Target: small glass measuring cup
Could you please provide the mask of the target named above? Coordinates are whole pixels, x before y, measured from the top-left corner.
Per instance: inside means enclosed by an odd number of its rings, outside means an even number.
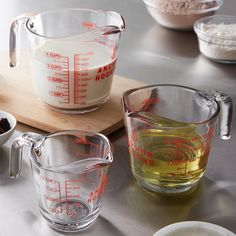
[[[12,145],[10,163],[10,176],[14,178],[19,177],[21,173],[22,157],[22,149],[25,145],[30,147],[30,151],[29,155],[35,183],[37,191],[39,205],[42,216],[47,220],[50,226],[60,231],[70,232],[75,231],[79,231],[88,227],[93,223],[98,216],[101,208],[107,180],[107,174],[109,167],[113,160],[112,148],[110,142],[104,135],[97,133],[92,133],[72,130],[70,131],[62,131],[44,135],[33,133],[26,133],[16,139]]]
[[[220,137],[225,140],[230,138],[232,114],[232,101],[230,97],[218,91],[203,90],[199,90],[177,85],[153,85],[130,90],[124,93],[122,101],[127,132],[132,172],[139,183],[146,188],[157,193],[172,195],[193,190],[204,174],[206,167],[216,123],[218,118],[218,132]]]
[[[117,13],[112,11],[81,9],[72,9],[62,9],[45,12],[34,15],[28,14],[18,17],[11,23],[10,38],[10,66],[13,67],[17,65],[19,58],[20,29],[23,24],[27,34],[29,43],[31,68],[34,90],[38,98],[55,110],[67,113],[82,113],[94,110],[100,107],[109,99],[113,76],[117,60],[119,43],[121,33],[125,28],[124,19]]]

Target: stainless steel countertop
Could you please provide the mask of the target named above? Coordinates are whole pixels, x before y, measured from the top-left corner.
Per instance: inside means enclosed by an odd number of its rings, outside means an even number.
[[[228,141],[223,141],[215,137],[205,175],[195,193],[181,198],[164,198],[150,194],[137,185],[131,173],[129,163],[129,157],[124,128],[109,136],[115,148],[114,162],[110,170],[107,188],[101,213],[95,224],[86,231],[73,235],[112,235],[116,236],[141,235],[151,235],[160,228],[172,223],[189,220],[199,220],[218,224],[236,233],[236,145],[236,124],[234,111],[232,138]],[[185,85],[197,88],[204,88],[219,89],[229,94],[236,105],[236,66],[219,64],[205,59],[198,50],[197,38],[193,32],[180,32],[164,29],[153,20],[146,10],[141,0],[56,0],[23,0],[2,0],[0,11],[1,22],[0,27],[0,50],[8,50],[8,34],[10,21],[15,17],[26,12],[39,12],[55,8],[72,7],[115,10],[125,18],[127,28],[122,37],[116,74],[153,84],[166,83]],[[14,138],[27,131],[33,131],[34,129],[19,123],[13,137],[0,150],[0,236],[17,236],[21,235],[28,236],[54,236],[63,234],[51,229],[40,215],[37,203],[35,189],[29,163],[26,156],[24,160],[24,167],[22,177],[15,180],[10,179],[8,175],[9,148]],[[236,0],[225,0],[224,4],[218,14],[229,14],[236,15]]]

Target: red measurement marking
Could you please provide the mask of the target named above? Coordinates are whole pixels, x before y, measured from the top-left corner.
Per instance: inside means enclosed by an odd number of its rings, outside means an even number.
[[[60,65],[47,63],[46,66],[48,69],[57,70],[62,70],[62,67]]]
[[[50,178],[49,178],[46,176],[40,175],[42,176],[40,176],[43,181],[50,183],[54,182],[54,180]]]
[[[51,187],[53,186],[47,186],[47,191],[50,192],[59,192],[59,189],[54,187],[55,186]]]
[[[78,137],[74,139],[74,142],[80,144],[89,144],[92,142],[89,142],[87,138],[83,137]]]
[[[88,84],[85,82],[91,80],[91,78],[89,75],[88,69],[90,64],[89,65],[90,56],[94,55],[94,52],[85,52],[83,53],[75,54],[74,57],[74,103],[77,104],[86,104],[87,92],[87,88]]]
[[[51,96],[58,97],[63,97],[64,95],[64,93],[63,92],[53,91],[49,91],[49,95]]]
[[[57,198],[52,197],[48,195],[44,195],[45,200],[52,202],[57,202]]]
[[[58,98],[60,103],[62,103],[66,104],[70,103],[70,89],[69,84],[70,80],[69,75],[69,58],[67,57],[62,57],[60,54],[52,52],[45,52],[44,54],[48,57],[50,58],[51,62],[46,64],[46,67],[51,70],[52,70],[51,75],[47,77],[47,80],[52,83],[56,83],[61,85],[59,86],[54,86],[55,90],[53,90],[49,91],[49,95]]]
[[[46,57],[57,58],[61,58],[61,55],[59,54],[58,53],[45,51],[44,54]]]
[[[144,149],[144,148],[139,147],[134,144],[134,142],[130,141],[129,145],[131,149],[141,155],[146,157],[151,158],[153,157],[153,153]]]
[[[80,190],[80,185],[81,179],[77,179],[73,180],[65,180],[65,187],[66,203],[66,212],[68,216],[75,216],[75,213],[77,212],[72,212],[70,209],[69,205],[72,205],[68,203],[72,201],[69,200],[72,199],[74,200],[76,197],[76,199],[80,198],[80,195],[78,191]]]
[[[95,23],[88,21],[86,21],[82,23],[82,26],[88,29],[93,29],[97,28],[97,25]]]
[[[84,82],[92,80],[91,77],[87,77],[83,78],[80,78],[80,81]],[[81,85],[77,84],[78,87]],[[87,84],[86,85],[87,87]]]
[[[201,136],[199,136],[197,137],[191,138],[187,140],[186,139],[170,138],[166,137],[163,141],[164,146],[165,145],[169,145],[174,146],[178,149],[184,149],[186,154],[192,151],[198,150],[202,150],[203,146],[203,141]],[[184,154],[179,150],[177,150],[176,149],[175,154],[178,159],[178,155],[180,159]],[[195,146],[191,145],[194,143],[195,143]],[[196,145],[199,144],[199,146]],[[174,156],[174,153],[173,154]]]
[[[67,72],[67,81],[68,95],[68,102],[66,103],[70,103],[70,88],[69,81],[70,83],[69,69],[69,57],[64,58],[66,59],[67,63],[67,68],[66,66]]]
[[[48,76],[47,79],[48,77],[48,81],[56,83],[61,83],[65,81],[66,80],[62,80],[64,79],[59,77],[54,77]]]
[[[83,150],[90,150],[86,152],[85,151],[81,152],[82,151],[77,151],[76,156],[80,157],[79,158],[87,157],[91,158],[89,157],[101,157],[101,150],[99,145],[97,144],[95,144],[87,140],[87,141],[84,140],[80,141],[85,143],[80,143],[87,146],[86,148],[83,148]],[[78,139],[77,142],[78,144]]]
[[[160,103],[160,98],[147,98],[149,99],[144,99],[140,104],[140,108],[142,109],[149,110],[152,106],[153,105],[158,104],[156,103]]]
[[[113,61],[113,62],[109,64],[99,68],[97,72],[97,74],[95,78],[95,81],[103,80],[104,79],[112,75],[113,75],[115,68],[116,64],[116,60]]]
[[[96,200],[104,193],[106,187],[107,181],[107,175],[106,173],[101,176],[101,180],[100,184],[95,190],[90,192],[87,200],[88,203],[91,203]]]
[[[60,202],[59,200],[60,204],[60,213],[62,213],[62,198],[61,193],[60,182],[58,182],[59,196]]]
[[[187,162],[187,160],[174,160],[172,161],[168,161],[168,165],[173,166],[182,164]],[[186,168],[181,168],[184,169]]]
[[[48,201],[52,202],[51,206],[50,211],[57,213],[62,213],[62,200],[61,193],[60,182],[56,180],[51,179],[46,176],[42,176],[41,174],[41,180],[45,182],[45,186],[44,187],[46,190],[46,194],[44,194],[44,197],[46,201]],[[57,205],[56,209],[55,206],[55,205]],[[59,204],[59,205],[57,204],[58,202]]]
[[[77,59],[78,61],[79,56],[80,55],[76,54],[74,56],[74,103],[77,104],[79,103],[75,97],[77,95],[76,91],[76,87],[78,86],[79,75],[78,71],[79,69],[77,64],[76,63]]]
[[[88,72],[77,72],[79,76],[88,76],[89,75]]]
[[[151,166],[155,165],[155,160],[151,159],[148,159],[142,156],[139,156],[141,155],[131,149],[130,150],[132,157],[141,162],[144,164]]]

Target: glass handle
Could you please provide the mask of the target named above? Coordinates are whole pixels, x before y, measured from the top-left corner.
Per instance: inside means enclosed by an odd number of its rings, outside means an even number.
[[[13,143],[11,147],[11,150],[9,164],[9,174],[11,178],[17,178],[21,175],[22,171],[22,162],[23,148],[25,145],[29,147],[33,145],[31,144],[36,144],[38,140],[40,140],[41,135],[33,133],[25,133],[20,137],[16,139]]]
[[[28,13],[14,19],[11,24],[10,28],[9,45],[9,53],[10,63],[10,67],[15,67],[18,63],[19,59],[20,43],[20,36],[21,26],[26,23],[27,20],[33,15],[35,15],[36,14]]]
[[[25,143],[23,138],[21,137],[17,139],[16,139],[12,145],[11,148],[10,160],[9,167],[10,167],[9,172],[11,178],[17,178],[21,175],[22,169],[22,154],[23,146]]]
[[[220,115],[218,121],[218,125],[217,129],[218,135],[221,139],[226,140],[230,139],[231,135],[232,116],[233,114],[233,105],[231,97],[221,92],[215,92],[215,98],[220,105]]]

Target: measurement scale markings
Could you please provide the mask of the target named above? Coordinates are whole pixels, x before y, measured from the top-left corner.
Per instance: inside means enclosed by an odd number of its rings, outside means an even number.
[[[62,200],[61,193],[60,182],[58,181],[57,180],[58,184],[59,196],[60,201],[59,199],[60,207],[60,213],[62,213]]]
[[[74,57],[74,103],[77,104],[86,104],[87,92],[86,87],[88,86],[86,82],[92,79],[89,76],[89,71],[88,69],[90,64],[89,63],[89,59],[90,54],[86,53],[82,53],[84,54],[75,54]],[[84,82],[82,86],[81,81],[85,81]]]
[[[69,82],[70,78],[69,71],[69,57],[62,57],[62,58],[61,62],[63,71],[62,71],[61,75],[65,77],[65,79],[63,79],[63,84],[65,85],[60,88],[63,90],[64,90],[62,98],[63,96],[64,100],[63,103],[67,103],[66,104],[70,103],[70,89]]]
[[[54,203],[59,203],[60,207],[60,209],[55,208],[51,208],[51,212],[52,211],[56,213],[62,213],[62,202],[61,191],[60,182],[55,180],[52,180],[52,182],[48,182],[46,177],[44,180],[47,181],[47,196],[45,193],[45,200],[52,201]]]
[[[76,193],[77,194],[73,194],[73,190],[77,190],[76,191],[80,190],[80,186],[79,185],[75,186],[73,184],[77,183],[78,185],[81,181],[80,179],[76,179],[74,180],[66,180],[65,182],[65,186],[66,202],[66,209],[67,215],[71,215],[74,214],[70,211],[69,206],[69,200],[74,198],[79,198],[80,196],[80,194]]]

